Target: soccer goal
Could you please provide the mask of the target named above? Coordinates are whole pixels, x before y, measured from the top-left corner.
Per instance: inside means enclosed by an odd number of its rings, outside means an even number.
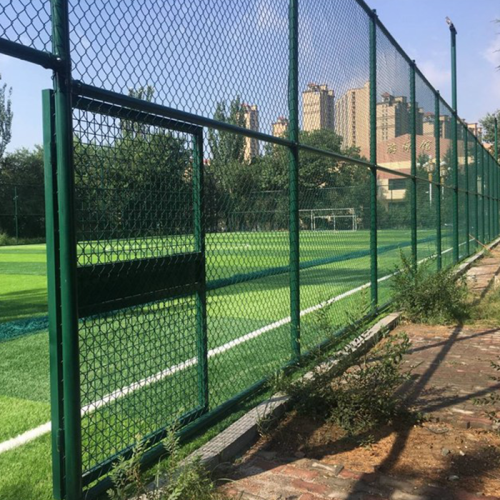
[[[301,228],[307,230],[312,230],[316,231],[321,230],[346,231],[357,231],[357,220],[358,222],[356,211],[354,208],[322,208],[320,209],[303,209],[299,210],[299,216]]]

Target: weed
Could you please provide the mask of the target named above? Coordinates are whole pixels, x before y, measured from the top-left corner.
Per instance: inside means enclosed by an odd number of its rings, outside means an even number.
[[[468,293],[465,278],[456,276],[453,267],[436,271],[432,268],[435,264],[435,260],[431,259],[416,265],[401,251],[401,263],[395,272],[391,282],[395,304],[403,313],[407,320],[418,323],[439,324],[447,324],[457,322],[461,323],[468,317],[470,308],[467,299]]]
[[[386,336],[380,345],[376,347],[367,355],[352,354],[345,359],[339,360],[339,364],[321,365],[310,373],[309,377],[290,383],[281,389],[290,395],[298,413],[335,422],[349,435],[357,435],[371,431],[379,425],[391,422],[393,418],[401,413],[400,399],[396,394],[396,390],[409,375],[400,372],[400,366],[404,353],[408,350],[410,343],[406,333],[396,335]],[[347,366],[348,370],[342,371]]]
[[[215,486],[203,465],[198,458],[194,459],[182,459],[176,427],[171,427],[168,431],[164,444],[167,458],[160,463],[156,473],[155,481],[150,485],[141,471],[141,459],[144,453],[144,447],[140,444],[135,447],[131,458],[127,460],[121,459],[112,471],[111,476],[115,488],[108,492],[110,500],[126,500],[135,495],[143,500],[222,500],[224,497],[217,493]]]

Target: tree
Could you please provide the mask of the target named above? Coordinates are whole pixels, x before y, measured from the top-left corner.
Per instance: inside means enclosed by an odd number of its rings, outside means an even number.
[[[29,238],[41,238],[45,237],[44,204],[44,181],[43,150],[41,146],[36,146],[33,150],[23,148],[7,154],[0,160],[0,233],[4,232],[11,236],[16,235],[16,222],[20,237]]]
[[[492,113],[487,113],[486,116],[480,119],[480,123],[483,129],[483,134],[482,139],[488,142],[494,143],[495,139],[495,118],[500,122],[500,109],[499,109]]]
[[[2,158],[5,152],[7,146],[11,140],[11,133],[13,114],[11,106],[11,100],[12,88],[7,89],[7,83],[0,87],[0,158]],[[0,81],[1,79],[1,73],[0,75]]]

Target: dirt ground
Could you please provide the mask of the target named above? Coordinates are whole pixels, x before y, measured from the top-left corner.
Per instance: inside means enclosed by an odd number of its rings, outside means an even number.
[[[461,489],[483,495],[500,495],[500,437],[498,433],[486,430],[457,428],[449,424],[426,422],[415,425],[402,423],[378,429],[364,444],[359,445],[359,441],[349,438],[336,424],[316,422],[309,418],[293,413],[286,418],[270,436],[263,437],[243,458],[243,463],[262,450],[285,462],[299,458],[309,458],[330,465],[340,465],[351,471],[370,474],[378,471],[412,481],[417,486],[432,484]]]

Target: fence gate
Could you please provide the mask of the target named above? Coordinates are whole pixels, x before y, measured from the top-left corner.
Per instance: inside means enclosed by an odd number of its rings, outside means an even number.
[[[65,189],[62,169],[53,140],[58,135],[57,106],[52,91],[44,91],[45,141],[49,224],[59,226],[54,240],[48,242],[53,272],[62,285],[62,295],[55,281],[50,288],[50,307],[55,311],[66,311],[73,292],[78,319],[68,331],[64,316],[52,332],[53,345],[63,346],[52,355],[58,360],[53,365],[52,382],[59,392],[53,416],[60,428],[54,430],[56,495],[75,499],[109,469],[118,456],[129,454],[139,435],[150,446],[163,437],[167,426],[177,420],[185,423],[200,416],[208,409],[205,292],[204,239],[202,217],[202,129],[161,116],[74,95],[72,102],[73,139],[69,197],[61,196]],[[73,228],[75,245],[72,262],[75,286],[64,290],[68,271],[58,264],[65,233]]]

